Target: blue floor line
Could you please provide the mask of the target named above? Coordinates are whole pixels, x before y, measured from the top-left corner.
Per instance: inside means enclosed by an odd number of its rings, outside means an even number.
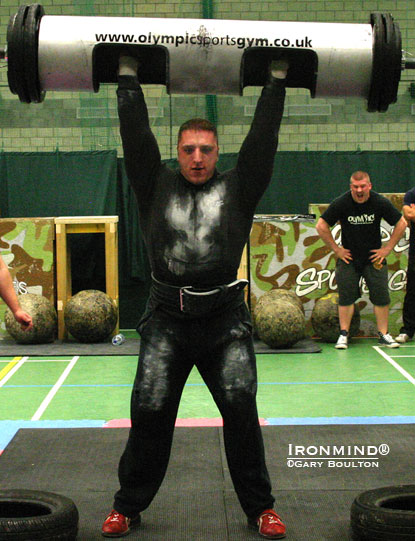
[[[19,429],[24,428],[57,428],[90,428],[101,427],[105,424],[105,420],[43,420],[36,421],[24,420],[13,420],[11,421],[0,421],[0,451],[4,449],[13,438]]]
[[[105,388],[112,387],[110,388],[119,387],[128,387],[132,388],[133,384],[64,384],[59,388],[82,388],[86,387],[91,388],[100,387]],[[3,389],[8,388],[51,388],[55,385],[49,384],[35,384],[31,385],[5,385],[2,387]]]
[[[405,380],[390,380],[360,381],[321,381],[287,382],[262,382],[257,385],[331,385],[354,384],[387,384],[404,383],[408,383],[408,380],[404,379]]]
[[[266,425],[322,425],[355,424],[415,424],[415,416],[381,416],[379,417],[316,417],[294,418],[266,418]]]

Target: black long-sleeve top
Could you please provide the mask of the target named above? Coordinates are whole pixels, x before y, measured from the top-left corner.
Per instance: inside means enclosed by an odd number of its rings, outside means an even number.
[[[244,246],[250,233],[255,208],[271,179],[285,97],[285,82],[276,79],[265,86],[258,101],[252,125],[243,143],[234,169],[221,173],[215,170],[213,177],[202,185],[195,185],[186,180],[179,171],[172,170],[162,163],[158,145],[150,127],[147,109],[141,88],[136,77],[120,76],[117,93],[120,125],[126,171],[138,202],[141,226],[153,274],[159,281],[178,286],[208,287],[228,283],[235,280]]]

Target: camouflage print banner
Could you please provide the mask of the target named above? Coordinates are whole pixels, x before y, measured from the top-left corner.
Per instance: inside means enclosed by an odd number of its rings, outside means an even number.
[[[254,308],[258,298],[267,291],[274,288],[284,288],[292,290],[299,296],[304,305],[308,333],[312,334],[310,319],[315,301],[326,294],[338,290],[334,272],[336,259],[332,251],[328,249],[316,232],[315,225],[322,212],[327,208],[328,204],[309,204],[309,211],[315,218],[280,216],[256,216],[250,236],[250,270],[251,308]],[[409,228],[407,228],[403,237],[388,257],[389,281],[389,288],[391,299],[389,325],[389,331],[393,334],[397,334],[402,323],[402,307],[405,291],[407,260],[408,262]],[[373,336],[376,332],[376,327],[372,304],[369,299],[367,287],[363,279],[361,285],[362,296],[357,303],[361,314],[361,322],[360,335],[365,336]],[[404,194],[385,194],[401,212]],[[386,222],[382,221],[381,228],[383,241],[388,241],[392,229]],[[332,228],[332,233],[337,242],[340,242],[340,224]]]
[[[31,293],[43,295],[55,305],[54,296],[54,218],[20,218],[8,219],[0,219],[0,252],[2,257],[9,269],[12,277],[16,292],[20,295]],[[0,339],[7,335],[4,323],[4,314],[7,307],[0,298]]]

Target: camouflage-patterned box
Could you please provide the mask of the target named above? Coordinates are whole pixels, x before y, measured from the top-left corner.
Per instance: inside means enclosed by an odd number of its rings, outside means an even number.
[[[54,250],[54,218],[2,218],[0,222],[0,253],[10,271],[16,291],[20,295],[31,293],[41,294],[47,298],[55,305]],[[0,339],[4,338],[7,334],[4,323],[5,304],[0,298]]]
[[[253,225],[250,237],[250,274],[251,308],[253,309],[258,298],[267,291],[274,288],[284,288],[292,290],[301,298],[305,311],[308,333],[312,334],[310,319],[315,301],[326,294],[338,290],[334,274],[335,256],[325,245],[316,232],[315,225],[322,212],[327,208],[328,204],[309,204],[309,215],[304,216],[256,216]],[[409,227],[403,237],[388,257],[389,287],[391,298],[389,325],[390,332],[394,335],[398,333],[402,319],[402,306],[405,290],[409,237]],[[376,331],[375,319],[373,313],[373,307],[369,299],[366,285],[362,282],[362,296],[358,303],[361,315],[361,323],[360,334],[364,336],[373,336]],[[391,200],[398,209],[402,209],[403,194],[383,194]],[[382,221],[382,238],[386,241],[389,237],[392,229],[387,223]],[[336,225],[332,230],[334,238],[340,241],[340,226]]]

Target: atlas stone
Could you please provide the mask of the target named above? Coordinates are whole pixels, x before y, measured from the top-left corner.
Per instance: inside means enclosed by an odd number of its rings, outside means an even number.
[[[330,343],[335,343],[339,337],[340,327],[338,313],[338,293],[330,293],[316,300],[311,316],[311,323],[315,334],[324,341]],[[356,303],[354,306],[354,311],[349,332],[350,337],[355,336],[359,333],[360,327],[360,312]]]
[[[116,326],[118,318],[118,310],[114,301],[104,292],[97,290],[83,290],[71,297],[65,306],[64,315],[65,326],[74,339],[83,343],[95,343],[102,342],[108,339],[113,332]]]
[[[256,303],[252,302],[253,310],[253,331],[255,336],[258,337],[258,332],[257,328],[256,319],[257,315],[261,309],[262,306],[282,300],[287,300],[285,301],[290,302],[301,309],[302,313],[304,313],[304,308],[302,303],[299,297],[293,291],[282,288],[276,288],[268,291],[259,297]]]
[[[303,304],[301,300],[294,291],[282,288],[275,288],[263,294],[258,300],[256,306],[259,307],[266,303],[272,302],[275,300],[285,299],[291,302],[300,308],[304,314],[304,309]]]
[[[254,319],[256,330],[259,338],[271,348],[275,348],[290,347],[305,337],[305,317],[301,309],[289,299],[285,298],[274,299],[270,302],[263,302],[256,306]]]
[[[45,297],[41,295],[28,293],[29,294],[19,295],[19,301],[21,308],[32,316],[33,324],[33,328],[25,331],[15,319],[11,311],[8,308],[5,313],[5,325],[8,332],[17,343],[22,344],[34,344],[51,343],[56,339],[57,333],[57,313],[51,302]]]

